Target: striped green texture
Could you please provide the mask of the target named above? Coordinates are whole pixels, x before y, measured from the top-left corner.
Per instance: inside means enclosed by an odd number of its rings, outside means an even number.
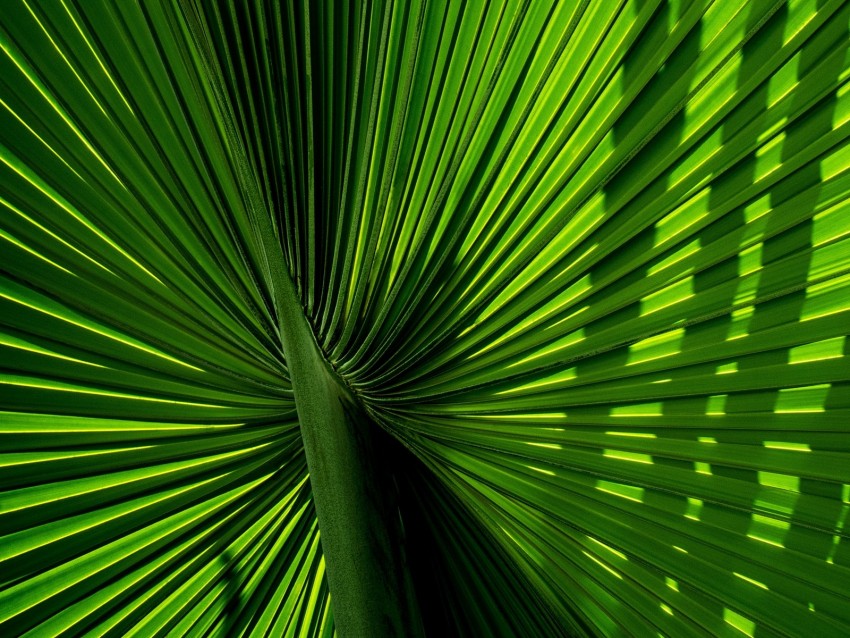
[[[368,487],[393,506],[366,521],[404,555],[394,574],[410,581],[427,636],[846,637],[850,631],[850,3],[841,0],[289,1],[239,0],[1,0],[0,25],[0,636],[361,636],[363,628],[332,609],[358,580],[345,535],[333,534],[321,486]],[[345,399],[375,447],[347,464],[316,438],[314,424],[334,423],[321,398]],[[373,626],[369,638],[393,634]]]

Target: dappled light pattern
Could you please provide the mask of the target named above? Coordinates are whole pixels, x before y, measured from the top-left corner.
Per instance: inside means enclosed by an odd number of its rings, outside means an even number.
[[[324,347],[379,420],[415,451],[521,568],[562,618],[575,618],[595,633],[680,636],[690,633],[841,635],[850,626],[850,558],[844,526],[850,504],[848,327],[850,323],[850,209],[848,205],[848,8],[837,3],[566,3],[548,13],[531,4],[526,13],[428,8],[373,18],[374,29],[389,29],[388,44],[419,41],[417,63],[379,57],[364,62],[373,92],[356,98],[366,105],[350,128],[323,127],[315,156],[332,162],[334,149],[348,148],[353,167],[316,192],[342,216],[290,259],[300,273]],[[313,105],[337,99],[317,90]]]
[[[274,283],[260,233],[271,221],[320,347],[372,417],[417,458],[394,462],[425,625],[434,635],[845,636],[850,628],[850,3],[826,0],[591,0],[587,2],[362,2],[105,2],[12,0],[0,3],[0,325],[0,486],[0,633],[128,635],[333,635],[333,623],[305,461],[274,308]]]

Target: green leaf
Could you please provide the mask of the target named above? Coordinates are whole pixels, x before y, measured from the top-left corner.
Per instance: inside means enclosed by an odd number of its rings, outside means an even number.
[[[11,0],[0,5],[0,633],[4,635],[393,635],[387,624],[432,635],[842,636],[850,633],[850,345],[850,5],[836,0],[587,0],[582,2],[268,3],[250,0],[109,2]]]

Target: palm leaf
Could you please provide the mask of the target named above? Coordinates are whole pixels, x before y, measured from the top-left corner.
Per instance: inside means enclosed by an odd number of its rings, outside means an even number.
[[[0,239],[1,368],[0,633],[7,635],[355,635],[372,614],[347,601],[412,584],[415,600],[386,603],[409,629],[421,621],[428,635],[846,635],[850,629],[850,556],[846,524],[850,501],[850,350],[850,174],[848,170],[850,6],[838,1],[635,1],[564,3],[292,3],[169,1],[130,3],[17,0],[0,4]],[[348,502],[394,552],[388,576],[345,568],[361,537],[330,520]],[[321,428],[346,421],[366,442],[345,462],[347,444]],[[379,495],[365,515],[363,496],[339,498],[346,487]]]

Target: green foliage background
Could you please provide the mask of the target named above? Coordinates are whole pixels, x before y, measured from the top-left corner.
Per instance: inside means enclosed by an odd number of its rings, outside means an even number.
[[[274,233],[321,348],[373,419],[403,444],[392,456],[417,591],[431,635],[842,636],[850,635],[850,349],[846,337],[850,323],[850,4],[826,0],[595,0],[580,2],[310,2],[9,0],[0,4],[0,406],[0,635],[333,635],[334,629],[318,529],[279,328],[267,233]]]

